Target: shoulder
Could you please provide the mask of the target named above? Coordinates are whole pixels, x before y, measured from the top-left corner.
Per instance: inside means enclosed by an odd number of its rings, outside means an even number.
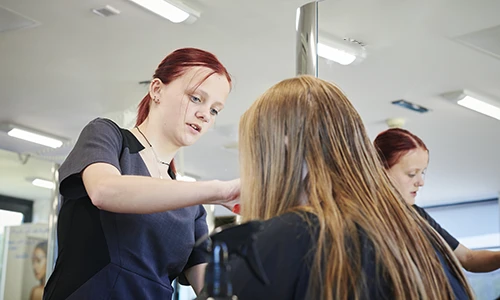
[[[417,205],[415,204],[411,205],[412,208],[420,214],[426,214],[425,210]]]
[[[120,170],[119,156],[122,151],[123,141],[122,133],[120,127],[114,122],[108,119],[102,118],[96,118],[88,123],[81,132],[74,146],[59,169],[59,174],[61,185],[67,177],[76,174],[80,174],[88,165],[98,162],[103,162],[111,164]]]
[[[458,245],[459,245],[459,241],[443,228],[441,226],[437,221],[433,218],[422,208],[416,205],[413,205],[413,207],[420,216],[425,219],[430,226],[440,235],[441,235],[451,248],[453,250],[457,249]]]
[[[315,215],[310,213],[300,212],[290,212],[271,218],[265,222],[266,226],[285,227],[298,228],[302,228],[302,225],[306,224],[310,222],[316,223],[317,220]]]
[[[439,224],[422,208],[414,204],[413,206],[412,204],[413,209],[423,218],[428,222],[430,226],[437,230],[439,232],[441,228]]]
[[[113,144],[121,144],[122,139],[122,129],[113,121],[109,119],[103,118],[97,118],[92,120],[87,124],[85,125],[80,134],[76,143],[76,146],[82,146],[86,145],[90,141],[95,142],[99,144],[103,142],[108,143],[112,141]]]
[[[105,118],[96,118],[92,120],[84,127],[83,131],[92,131],[96,132],[107,131],[113,131],[117,133],[121,132],[121,128],[113,121],[109,119]]]
[[[105,144],[105,146],[110,146],[109,144],[120,147],[121,148],[123,138],[122,129],[113,121],[109,119],[103,118],[97,118],[90,121],[83,129],[78,139],[76,146],[82,146],[91,147],[95,145]],[[91,142],[91,144],[87,143]]]
[[[39,285],[32,288],[31,293],[30,299],[42,299],[43,293],[43,287]]]
[[[428,222],[427,223],[441,234],[441,228],[439,224],[422,208],[414,204],[413,206],[412,204],[413,209],[424,219]]]
[[[290,244],[307,246],[312,242],[312,238],[315,233],[317,226],[317,219],[315,215],[308,213],[295,212],[291,213],[287,213],[270,219],[264,222],[263,226],[264,228],[262,232],[258,236],[258,240],[262,243],[270,242],[275,243],[279,242],[285,244],[290,243]],[[299,244],[295,243],[299,242]]]
[[[434,221],[430,215],[422,208],[415,204],[413,204],[412,207],[420,216],[428,221]]]
[[[237,295],[243,299],[303,299],[307,289],[310,267],[312,260],[314,245],[312,234],[317,223],[313,214],[298,213],[287,213],[264,221],[262,230],[255,237],[254,248],[257,254],[254,258],[262,263],[262,271],[270,281],[269,285],[264,284],[257,276],[250,264],[240,257],[231,256],[231,273],[233,289]]]

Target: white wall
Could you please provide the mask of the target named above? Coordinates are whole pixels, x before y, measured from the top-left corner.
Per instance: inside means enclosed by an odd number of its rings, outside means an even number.
[[[48,224],[50,210],[52,199],[44,199],[42,200],[38,200],[34,201],[33,208],[33,215],[32,222],[35,223],[41,223]]]
[[[500,247],[500,209],[498,199],[495,200],[447,206],[424,208],[440,225],[467,247],[472,248],[496,248]]]

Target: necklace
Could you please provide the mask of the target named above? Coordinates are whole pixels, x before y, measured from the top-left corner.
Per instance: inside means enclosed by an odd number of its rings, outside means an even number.
[[[140,127],[136,126],[135,127],[145,140],[148,144],[158,164],[159,163],[165,165],[169,167],[170,165],[170,164],[159,159],[152,145],[144,134],[139,128]],[[160,179],[163,179],[163,177],[161,174],[160,170],[157,165],[157,170],[159,174]]]

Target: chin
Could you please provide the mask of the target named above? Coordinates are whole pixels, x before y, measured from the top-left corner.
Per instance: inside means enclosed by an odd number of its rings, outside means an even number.
[[[198,139],[194,137],[185,135],[187,136],[178,136],[176,140],[176,145],[179,147],[185,147],[190,146],[194,144],[198,141]]]
[[[405,202],[410,205],[414,205],[415,203],[415,199],[413,198],[407,198],[409,199],[405,199]]]
[[[182,144],[184,144],[181,146],[185,147],[194,145],[198,140],[199,139],[193,140],[195,139],[187,139],[185,140],[184,140]]]

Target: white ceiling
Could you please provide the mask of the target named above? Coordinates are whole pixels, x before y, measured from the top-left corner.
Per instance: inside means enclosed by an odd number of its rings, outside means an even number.
[[[25,0],[0,0],[0,6],[34,21],[39,25],[25,29],[0,31],[0,122],[9,121],[71,139],[63,148],[53,151],[14,140],[0,132],[0,148],[16,152],[30,152],[43,159],[60,162],[71,148],[72,143],[86,123],[97,116],[107,116],[125,125],[132,125],[136,106],[147,90],[137,82],[149,79],[157,65],[165,55],[176,48],[194,46],[214,52],[225,64],[234,77],[235,85],[225,109],[219,116],[214,130],[207,134],[194,146],[184,149],[181,169],[202,179],[230,179],[238,176],[237,150],[224,149],[224,145],[235,143],[239,117],[263,91],[279,80],[295,75],[295,9],[308,1],[300,0],[188,0],[184,2],[202,11],[201,18],[192,25],[174,24],[144,10],[126,0],[47,1]],[[345,91],[364,119],[371,138],[386,128],[384,120],[391,117],[404,117],[407,121],[405,127],[420,136],[430,148],[431,160],[425,187],[417,200],[423,206],[497,197],[500,189],[500,122],[467,110],[442,99],[438,94],[465,88],[500,99],[500,1],[437,0],[419,1],[386,0],[372,1],[342,1],[327,0],[320,3],[320,32],[334,36],[355,38],[365,43],[368,55],[362,63],[354,66],[342,66],[319,59],[319,77],[335,82]],[[31,199],[39,199],[35,195],[40,189],[15,185],[38,171],[36,163],[30,168],[23,166],[23,172],[12,171],[14,163],[1,162],[0,193]],[[430,108],[431,112],[422,115],[389,104],[396,99],[404,99]],[[100,8],[108,4],[121,11],[121,15],[104,18],[91,13],[91,8]],[[0,159],[16,161],[17,155],[5,154]],[[489,49],[482,52],[478,47]]]

